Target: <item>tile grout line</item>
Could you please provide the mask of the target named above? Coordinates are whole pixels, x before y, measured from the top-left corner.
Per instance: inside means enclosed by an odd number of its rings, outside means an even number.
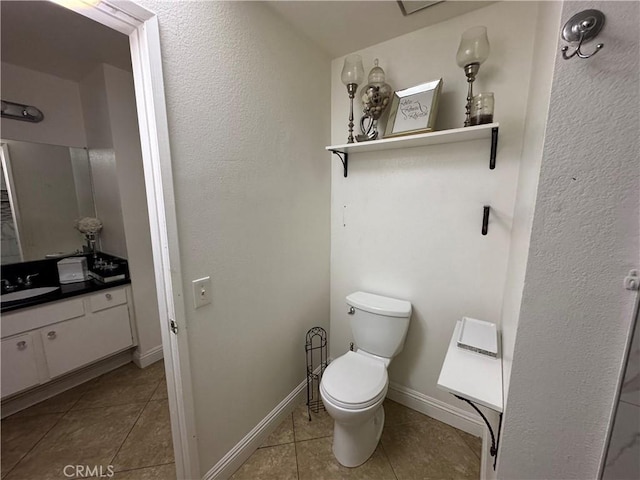
[[[280,446],[287,445],[294,443],[293,441],[284,441],[286,442],[275,443],[267,445],[262,445],[256,449],[256,451],[262,449]]]
[[[257,448],[256,451],[259,450],[274,447],[282,446],[291,444],[296,442],[290,441],[292,442],[287,442],[277,443],[269,445],[264,445]]]
[[[413,420],[400,422],[392,425],[385,425],[385,428],[389,427],[393,428],[398,427],[404,427],[409,425],[413,425],[417,424],[426,423],[433,421],[440,423],[444,423],[434,418],[424,414],[420,414],[425,417],[425,419]],[[459,429],[458,429],[447,424],[444,424],[449,426],[456,434],[462,441],[465,446],[472,452],[475,457],[481,460],[481,455],[478,455],[474,449],[465,439],[460,433]]]
[[[292,423],[292,427],[294,442],[295,443],[297,442],[296,435],[296,429],[295,420],[293,416],[295,411],[295,408],[294,410],[291,414]]]
[[[101,389],[100,379],[116,371],[117,369],[105,373],[95,378],[95,387],[89,387],[83,393],[78,400],[74,405],[72,409],[76,407],[76,406],[84,396],[92,391],[96,390]],[[135,405],[145,403],[145,408],[147,403],[143,402],[126,402],[124,403],[120,403],[108,405],[89,406],[81,408],[76,408],[75,411],[87,410],[100,408],[113,407],[119,407],[129,405]],[[157,381],[158,383],[151,394],[149,401],[153,398],[160,385],[165,378],[165,375],[163,371],[163,377]],[[146,382],[139,382],[143,384]]]
[[[294,414],[296,410],[297,409],[294,409],[291,414],[292,427],[294,448],[296,463],[296,467],[297,479],[299,480],[300,476],[299,472],[299,468],[297,454],[297,447],[296,432],[296,428]]]
[[[66,411],[62,412],[53,412],[48,414],[44,413],[39,415],[33,415],[33,417],[48,415],[59,413],[61,413],[60,417],[56,420],[53,424],[34,444],[15,464],[6,474],[3,478],[7,478],[11,473],[22,461],[26,457],[39,445],[42,441],[60,422],[75,406],[87,392],[81,393],[77,400]],[[30,418],[28,417],[21,417],[24,418]]]
[[[41,444],[45,437],[66,417],[73,412],[87,410],[105,408],[103,407],[94,407],[73,409],[80,403],[80,401],[93,389],[89,387],[84,390],[67,410],[60,412],[41,413],[34,415],[28,415],[20,418],[30,418],[48,415],[60,414],[60,416],[52,425],[34,444],[8,471],[4,472],[3,479],[8,478],[11,474],[22,462],[25,458]],[[164,378],[163,374],[163,378],[159,380],[149,399],[144,405],[140,413],[134,422],[132,427],[125,438],[125,442],[144,410],[152,400],[153,396]],[[96,381],[111,372],[107,372],[90,381]],[[124,443],[124,440],[115,454],[119,453]],[[64,394],[65,391],[51,398]],[[125,405],[132,405],[130,404],[122,404]],[[122,406],[120,405],[112,405],[115,406]],[[115,455],[112,460],[115,460]],[[72,388],[80,387],[78,386]]]
[[[113,466],[113,462],[122,448],[124,444],[129,437],[133,429],[144,411],[151,402],[157,386],[156,387],[151,395],[151,396],[144,405],[132,425],[132,426],[119,447],[115,454],[111,460],[108,465]],[[159,466],[172,464],[175,463],[175,459],[174,462],[171,462],[163,464],[151,465],[115,472],[113,473],[119,473],[131,471],[140,470],[146,468],[151,468]],[[86,477],[75,477],[80,480]],[[108,407],[94,407],[97,408],[110,408]],[[135,405],[133,404],[123,404],[126,405]],[[160,379],[158,386],[162,381]],[[121,406],[120,404],[115,406]],[[141,402],[137,403],[140,404]]]
[[[157,387],[163,380],[159,380],[158,384],[154,390],[136,418],[127,434],[109,463],[109,465],[113,465],[113,462],[122,449],[123,446],[138,422],[143,413],[151,401]],[[143,468],[145,467],[140,467]]]
[[[299,480],[300,476],[298,460],[297,443],[295,437],[295,424],[293,416],[293,411],[291,414],[292,429],[294,440],[293,442],[294,446],[294,451],[296,463],[296,478]]]
[[[166,463],[162,463],[154,465],[139,467],[122,470],[113,473],[121,474],[127,472],[133,472],[139,470],[143,470],[143,469],[159,467],[169,465],[173,465],[176,463],[174,462],[170,462]]]
[[[381,439],[380,438],[379,444],[386,459],[389,464],[393,474],[396,480],[398,480],[398,477],[388,455],[384,446]]]
[[[472,452],[474,456],[480,460],[481,460],[481,457],[476,453],[475,449],[471,447],[465,439],[458,431],[459,430],[454,428],[454,430],[456,434],[462,441],[465,446]]]
[[[298,440],[294,443],[304,443],[308,442],[322,439],[329,438],[333,436],[333,434],[329,435],[326,435],[312,438],[306,439]]]
[[[22,461],[25,458],[35,449],[37,445],[41,443],[44,438],[62,419],[66,415],[65,411],[42,436],[35,443],[18,461],[6,474],[3,478],[8,478],[11,473]]]
[[[140,405],[144,404],[146,407],[146,401],[145,401],[140,402],[120,403],[100,406],[94,406],[83,408],[78,408],[72,411],[76,412],[80,412],[90,410],[95,410],[107,408],[118,407],[123,407],[131,405]]]

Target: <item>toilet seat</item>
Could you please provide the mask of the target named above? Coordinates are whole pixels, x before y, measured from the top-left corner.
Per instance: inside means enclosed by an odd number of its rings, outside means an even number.
[[[335,360],[328,366],[323,375],[320,387],[327,400],[339,407],[352,410],[362,409],[375,404],[383,399],[386,394],[388,383],[388,374],[384,362],[350,351]]]

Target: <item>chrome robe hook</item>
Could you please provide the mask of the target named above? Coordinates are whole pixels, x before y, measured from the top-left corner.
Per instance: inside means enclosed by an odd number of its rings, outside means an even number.
[[[567,60],[577,55],[580,58],[586,59],[596,54],[604,46],[601,42],[595,46],[596,50],[589,54],[585,54],[581,50],[582,45],[597,36],[604,26],[605,18],[604,14],[598,10],[591,9],[585,10],[571,17],[564,26],[562,32],[563,39],[573,44],[578,43],[574,51],[568,55],[569,46],[563,46],[561,50],[564,59]]]

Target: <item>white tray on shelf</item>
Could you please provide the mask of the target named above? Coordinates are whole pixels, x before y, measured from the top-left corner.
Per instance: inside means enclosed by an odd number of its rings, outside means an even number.
[[[458,347],[496,358],[498,354],[498,347],[497,328],[495,324],[481,320],[476,319],[469,317],[463,317],[459,335],[457,342]]]

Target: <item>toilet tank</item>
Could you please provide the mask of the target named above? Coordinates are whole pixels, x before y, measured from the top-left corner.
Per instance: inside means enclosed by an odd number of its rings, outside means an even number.
[[[346,296],[346,302],[350,307],[348,314],[354,339],[357,347],[369,353],[390,359],[402,351],[408,329],[412,308],[410,302],[364,292],[356,292]]]

